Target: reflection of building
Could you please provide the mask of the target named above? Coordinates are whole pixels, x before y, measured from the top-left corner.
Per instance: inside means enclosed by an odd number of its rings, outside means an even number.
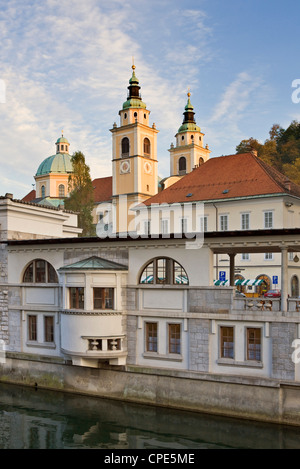
[[[40,228],[39,239],[30,239],[26,236],[7,236],[0,253],[1,266],[0,303],[3,309],[0,338],[6,342],[7,352],[22,357],[39,357],[47,363],[78,365],[80,372],[72,366],[65,371],[75,377],[78,372],[84,374],[83,367],[94,369],[87,381],[79,379],[74,386],[108,386],[112,393],[111,384],[88,381],[96,375],[97,368],[120,366],[134,373],[168,374],[181,379],[173,385],[178,388],[176,402],[180,404],[180,395],[197,395],[197,404],[205,394],[192,392],[204,372],[209,381],[217,377],[218,385],[239,378],[242,389],[252,378],[256,387],[261,385],[254,379],[283,380],[300,383],[300,366],[291,359],[293,341],[299,337],[300,303],[294,296],[298,295],[298,268],[295,262],[300,243],[299,217],[300,207],[300,188],[250,153],[208,159],[209,150],[203,147],[201,130],[195,125],[190,99],[187,105],[183,126],[176,136],[178,145],[170,151],[173,170],[171,178],[163,181],[164,189],[158,192],[157,182],[156,127],[149,125],[149,112],[140,97],[138,81],[133,70],[129,88],[129,95],[120,112],[120,126],[114,125],[112,131],[113,150],[112,177],[94,180],[96,210],[103,237],[79,238],[73,224],[75,215],[37,205],[32,210],[33,226],[38,226],[35,214],[44,209],[48,224]],[[247,283],[247,294],[255,290],[256,295],[269,287],[276,275],[282,298],[272,300],[240,298],[233,296],[238,283]],[[172,224],[174,219],[166,218],[160,204],[170,207],[176,204],[180,209],[198,204],[204,205],[204,212],[195,219],[195,211],[182,211],[180,226],[183,232],[178,233]],[[130,372],[128,376],[129,388],[122,380],[124,375],[118,374],[117,389],[133,400],[145,391],[130,381]],[[127,233],[128,224],[120,225],[129,205],[135,205],[127,221],[132,222],[135,212],[139,217],[139,230],[132,236]],[[161,229],[153,233],[149,213],[154,203]],[[199,246],[190,239],[187,232],[204,232],[203,245]],[[225,273],[225,281],[231,288],[216,285],[221,271]],[[231,388],[227,397],[240,402],[238,392]],[[194,380],[188,389],[181,378],[191,379],[191,372]],[[52,173],[48,171],[48,179],[36,180],[39,184],[51,182]],[[110,227],[114,221],[118,231],[110,237]],[[147,396],[155,394],[152,379]],[[126,200],[124,213],[119,210],[124,196]],[[23,203],[24,209],[35,205]],[[58,224],[62,233],[54,231]],[[199,167],[199,158],[206,160]],[[114,216],[105,218],[110,211]],[[72,231],[75,236],[66,238]]]

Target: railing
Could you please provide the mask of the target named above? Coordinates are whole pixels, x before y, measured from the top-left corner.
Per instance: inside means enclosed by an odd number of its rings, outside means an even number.
[[[281,300],[276,298],[260,298],[258,297],[254,298],[249,297],[245,298],[234,298],[234,309],[241,309],[249,311],[281,311]]]
[[[87,349],[88,352],[100,352],[104,353],[107,352],[122,351],[122,340],[125,336],[111,336],[109,337],[82,337],[82,338],[87,340],[88,344]]]
[[[288,303],[288,311],[293,312],[299,312],[300,310],[300,298],[288,298],[287,305]]]

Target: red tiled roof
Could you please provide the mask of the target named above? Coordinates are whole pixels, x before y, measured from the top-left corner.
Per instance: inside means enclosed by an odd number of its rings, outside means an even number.
[[[108,201],[111,199],[112,195],[112,177],[110,176],[111,177],[98,178],[93,180],[92,182],[94,190],[94,202],[103,202]]]
[[[254,196],[271,194],[286,193],[300,197],[300,186],[288,180],[286,176],[264,162],[252,153],[245,153],[212,158],[172,185],[144,202],[145,206],[154,203],[168,203],[200,201],[223,199],[223,200],[240,197]],[[288,190],[287,181],[290,187]]]
[[[26,202],[30,202],[36,199],[36,192],[37,191],[33,190],[29,192],[26,196],[21,199],[22,201]]]

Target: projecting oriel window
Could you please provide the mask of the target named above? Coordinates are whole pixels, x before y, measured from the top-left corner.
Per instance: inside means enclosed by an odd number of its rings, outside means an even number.
[[[94,299],[94,309],[114,309],[114,288],[107,288],[95,287],[94,289],[93,287]]]

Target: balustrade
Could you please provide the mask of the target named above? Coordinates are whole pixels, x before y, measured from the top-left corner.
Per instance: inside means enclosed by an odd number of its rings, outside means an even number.
[[[87,339],[88,343],[88,351],[99,352],[114,351],[118,351],[122,350],[122,342],[121,337],[84,337],[84,339]]]

